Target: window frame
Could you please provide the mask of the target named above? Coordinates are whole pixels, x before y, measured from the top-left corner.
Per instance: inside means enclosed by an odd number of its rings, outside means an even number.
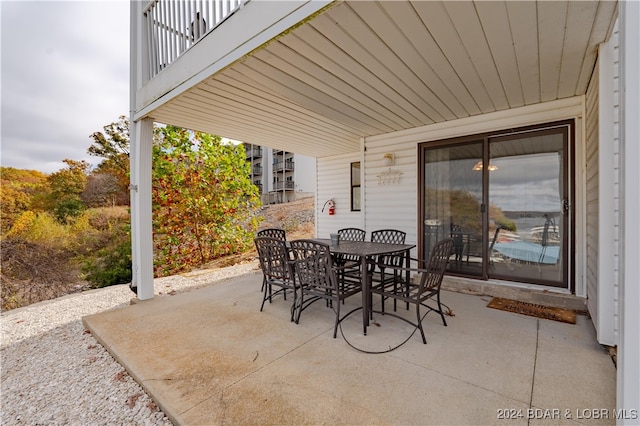
[[[350,210],[353,212],[361,212],[361,204],[362,200],[361,195],[361,161],[355,162],[350,162],[350,195],[351,203]],[[355,170],[358,173],[354,173]]]

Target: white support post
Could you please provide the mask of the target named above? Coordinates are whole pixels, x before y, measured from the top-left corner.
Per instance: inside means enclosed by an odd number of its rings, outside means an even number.
[[[621,150],[623,181],[623,250],[622,283],[620,293],[620,338],[617,375],[617,408],[625,414],[617,420],[619,425],[637,425],[640,420],[640,264],[640,223],[638,216],[640,209],[640,167],[640,77],[640,3],[635,1],[623,1],[619,3],[621,86]]]
[[[136,122],[131,122],[130,135],[130,147],[131,219],[132,256],[133,270],[133,284],[137,289],[138,299],[144,300],[153,298],[154,293],[153,274],[152,209],[152,188],[151,183],[153,131],[153,119],[146,118]]]
[[[599,189],[598,200],[598,239],[599,243],[597,273],[597,305],[596,330],[599,343],[615,347],[615,287],[616,283],[615,248],[615,178],[616,168],[615,164],[614,101],[615,88],[614,83],[614,51],[613,40],[599,45],[599,106],[598,185]]]
[[[154,296],[153,275],[153,252],[151,198],[151,180],[153,129],[153,121],[149,117],[135,122],[136,102],[136,94],[148,77],[149,57],[145,50],[148,35],[145,31],[143,19],[143,12],[146,2],[138,1],[131,1],[130,8],[130,136],[130,173],[131,225],[132,260],[132,285],[137,288],[137,295],[140,300],[150,299]]]

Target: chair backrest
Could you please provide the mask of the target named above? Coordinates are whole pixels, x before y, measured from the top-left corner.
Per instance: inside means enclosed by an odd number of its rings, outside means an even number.
[[[382,229],[380,230],[372,231],[371,236],[371,241],[376,242],[392,244],[405,244],[406,233],[402,231],[393,229]],[[387,254],[378,256],[378,263],[396,266],[401,266],[404,261],[404,253],[400,254]]]
[[[433,245],[431,249],[429,260],[422,275],[420,283],[420,293],[436,288],[440,286],[450,257],[453,252],[454,244],[454,240],[450,238],[439,241]]]
[[[290,249],[294,256],[294,267],[298,284],[303,287],[313,287],[319,290],[334,291],[338,291],[338,284],[336,275],[333,267],[332,258],[329,245],[312,240],[302,239],[298,240],[294,240],[290,242]]]
[[[366,231],[358,228],[345,228],[337,230],[337,232],[340,237],[340,240],[345,241],[365,241]]]
[[[371,236],[371,242],[377,242],[395,244],[405,244],[406,233],[402,231],[393,229],[384,229],[380,230],[372,231]]]
[[[291,266],[287,247],[285,241],[280,239],[269,237],[257,237],[254,241],[258,253],[259,261],[262,270],[265,277],[273,279],[286,280],[293,278]]]
[[[284,229],[274,228],[267,228],[257,232],[257,237],[269,237],[281,240],[286,241],[286,233]]]

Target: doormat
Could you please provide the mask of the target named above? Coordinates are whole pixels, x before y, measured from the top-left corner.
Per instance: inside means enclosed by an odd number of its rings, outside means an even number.
[[[560,308],[551,307],[530,303],[495,297],[488,303],[487,307],[510,312],[551,320],[573,324],[576,324],[576,314],[574,311]]]

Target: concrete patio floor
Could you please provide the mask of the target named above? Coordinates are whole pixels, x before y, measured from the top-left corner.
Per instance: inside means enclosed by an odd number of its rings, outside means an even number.
[[[401,343],[414,331],[407,323],[377,313],[366,337],[362,335],[360,310],[345,320],[336,340],[332,337],[334,314],[321,301],[304,311],[299,325],[289,321],[290,300],[279,298],[259,312],[261,277],[260,272],[214,283],[210,286],[171,296],[165,296],[83,318],[86,327],[132,375],[176,424],[186,425],[307,424],[391,425],[542,424],[613,424],[616,399],[615,367],[606,350],[596,340],[593,325],[587,317],[580,315],[575,325],[534,318],[487,308],[490,297],[446,291],[441,298],[453,312],[445,328],[437,315],[431,312],[424,321],[428,344],[423,345],[418,332],[395,351],[371,355],[352,348],[345,340],[363,350],[382,351]],[[343,309],[359,305],[360,296],[354,296]]]

